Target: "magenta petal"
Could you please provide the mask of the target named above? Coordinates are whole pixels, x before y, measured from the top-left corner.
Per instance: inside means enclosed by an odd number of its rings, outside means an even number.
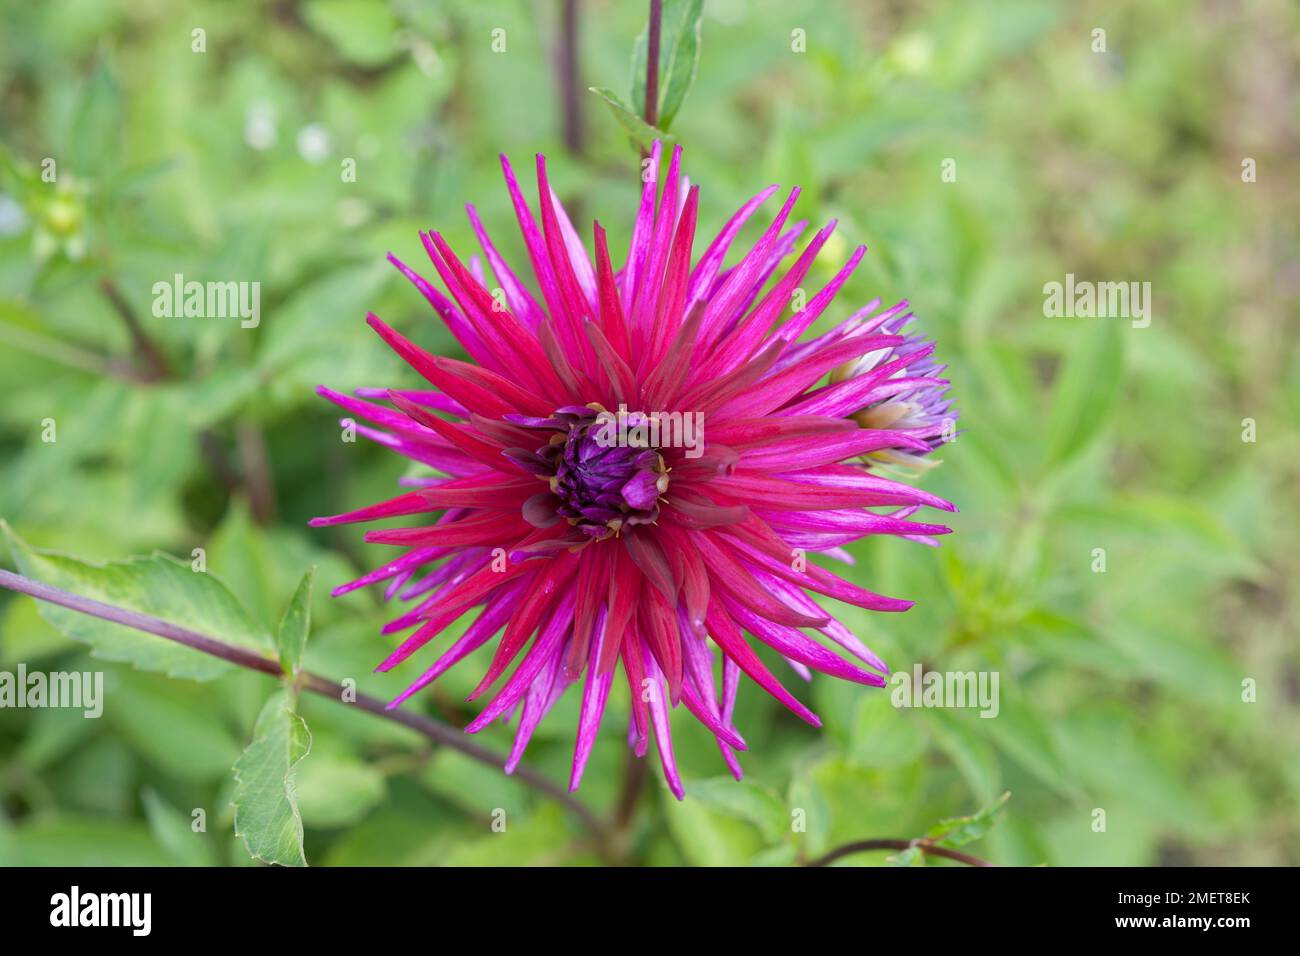
[[[583,694],[569,787],[570,791],[577,791],[595,741],[614,678],[614,670],[598,675],[596,665],[600,657],[600,650],[605,639],[606,611],[602,607],[594,629],[599,638],[592,642]]]

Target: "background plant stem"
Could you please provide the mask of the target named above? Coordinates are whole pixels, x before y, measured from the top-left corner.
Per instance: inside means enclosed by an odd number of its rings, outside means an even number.
[[[143,364],[138,370],[139,380],[143,382],[155,382],[170,378],[171,372],[170,367],[162,351],[149,336],[115,281],[110,277],[103,277],[100,281],[100,290],[126,326],[134,351]]]
[[[644,118],[647,124],[653,127],[657,125],[658,81],[662,11],[662,0],[650,0],[647,46],[646,76],[644,110]]]

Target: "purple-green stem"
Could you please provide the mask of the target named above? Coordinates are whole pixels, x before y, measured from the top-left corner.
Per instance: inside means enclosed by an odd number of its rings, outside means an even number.
[[[654,128],[657,121],[658,75],[662,14],[662,0],[650,0],[649,7],[644,117],[647,124]],[[646,776],[645,761],[630,754],[625,765],[622,787],[614,815],[614,831],[622,838],[630,828],[645,784]],[[649,154],[642,148],[643,159]]]
[[[562,5],[559,51],[559,75],[561,90],[564,141],[569,152],[576,156],[582,156],[584,149],[584,134],[581,85],[579,75],[579,33],[578,0],[563,0]]]
[[[158,636],[236,665],[277,677],[282,677],[281,665],[277,659],[174,624],[161,619],[80,596],[0,568],[0,587],[85,614]],[[503,762],[500,755],[467,739],[463,731],[425,716],[399,710],[389,710],[382,700],[357,692],[354,701],[343,701],[341,682],[303,671],[297,678],[298,686],[302,689],[403,725],[439,744],[455,750],[477,761],[499,768]],[[607,828],[586,806],[558,785],[522,763],[514,772],[514,777],[556,801],[575,814],[603,845]]]

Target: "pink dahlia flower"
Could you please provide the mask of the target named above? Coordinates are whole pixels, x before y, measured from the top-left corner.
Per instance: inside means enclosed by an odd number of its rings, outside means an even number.
[[[490,665],[469,699],[488,696],[469,732],[515,717],[517,729],[506,769],[514,770],[537,724],[571,684],[583,684],[570,788],[577,789],[619,669],[631,692],[630,744],[643,757],[653,733],[668,786],[680,798],[684,794],[671,743],[669,711],[682,705],[716,737],[724,760],[738,779],[737,753],[747,746],[732,720],[741,672],[814,727],[820,720],[766,668],[753,643],[766,644],[807,680],[811,670],[881,688],[889,671],[877,656],[809,595],[817,594],[876,611],[906,611],[911,602],[872,593],[803,558],[809,551],[848,561],[844,546],[866,535],[888,534],[927,542],[949,528],[908,520],[922,506],[954,510],[944,499],[872,473],[864,463],[873,453],[925,456],[936,444],[932,418],[949,414],[929,349],[902,335],[906,302],[878,314],[873,302],[819,336],[804,339],[866,252],[860,246],[831,281],[791,315],[786,308],[835,226],[823,227],[779,279],[772,281],[806,225],[785,226],[799,192],[795,189],[755,245],[730,269],[722,264],[738,231],[777,187],[768,187],[744,205],[698,257],[693,257],[699,189],[681,175],[678,148],[662,178],[655,145],[623,268],[615,270],[599,223],[590,256],[548,183],[544,157],[537,157],[540,227],[505,157],[502,164],[541,300],[502,259],[471,205],[468,215],[500,290],[495,296],[477,259],[465,266],[437,231],[420,237],[450,299],[394,256],[389,257],[428,300],[472,361],[431,355],[370,314],[368,324],[433,387],[421,390],[362,389],[352,398],[321,387],[320,393],[369,425],[357,430],[433,471],[428,478],[407,479],[409,492],[361,510],[312,522],[321,525],[418,515],[431,517],[407,527],[370,531],[365,540],[403,548],[402,555],[333,593],[388,580],[387,594],[414,603],[383,632],[410,632],[378,669],[386,672],[421,650],[465,614],[474,621],[391,706],[397,706],[500,633]],[[905,402],[897,428],[862,426],[862,413]],[[830,649],[819,637],[839,646],[863,666]]]

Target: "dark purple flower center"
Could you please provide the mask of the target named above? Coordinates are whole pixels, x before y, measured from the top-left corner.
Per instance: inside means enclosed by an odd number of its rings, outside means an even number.
[[[600,407],[568,406],[557,410],[550,419],[530,419],[525,423],[532,427],[552,429],[549,441],[529,456],[511,456],[549,482],[549,492],[537,495],[525,502],[524,517],[533,525],[545,528],[561,518],[596,539],[617,533],[626,526],[653,523],[659,515],[659,497],[667,490],[669,479],[663,457],[656,448],[619,442],[619,432],[599,417]]]

